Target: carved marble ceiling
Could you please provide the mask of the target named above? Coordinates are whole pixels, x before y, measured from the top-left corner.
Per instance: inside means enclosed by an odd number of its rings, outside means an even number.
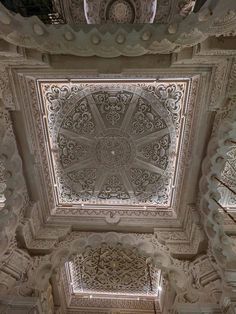
[[[172,208],[176,200],[175,182],[181,174],[175,166],[186,148],[182,142],[186,122],[184,117],[188,109],[187,97],[190,86],[190,80],[180,80],[172,81],[164,80],[159,82],[154,81],[146,82],[67,82],[46,82],[40,81],[38,85],[42,103],[44,134],[44,138],[47,148],[51,174],[54,183],[55,193],[55,201],[58,206],[75,206],[87,204],[102,205],[123,205],[150,206],[157,208]]]
[[[66,279],[70,286],[71,293],[81,297],[83,295],[91,295],[94,297],[102,297],[104,296],[114,298],[120,296],[132,298],[143,297],[150,297],[158,299],[160,291],[161,277],[159,269],[154,265],[149,264],[145,255],[139,255],[136,248],[123,248],[122,245],[111,246],[104,244],[100,247],[94,248],[88,247],[83,253],[75,255],[65,266],[66,275]]]
[[[58,0],[54,0],[54,4],[57,10],[65,20],[69,23],[82,24],[86,23],[90,24],[113,23],[167,23],[171,21],[174,15],[178,14],[183,17],[191,13],[195,4],[195,0],[140,0],[69,0],[65,1]]]
[[[234,191],[236,191],[236,146],[232,145],[232,148],[228,151],[227,156],[227,157],[224,168],[222,172],[221,177],[222,182],[223,182]],[[221,204],[229,210],[235,212],[236,206],[236,195],[233,193],[226,187],[223,184],[219,183],[219,187],[218,188],[220,192],[221,196]]]

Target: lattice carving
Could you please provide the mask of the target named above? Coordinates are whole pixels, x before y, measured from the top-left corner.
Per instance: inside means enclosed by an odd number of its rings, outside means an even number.
[[[69,262],[69,269],[72,277],[73,291],[76,292],[90,293],[94,291],[98,293],[119,294],[158,295],[158,287],[160,278],[160,274],[157,268],[152,266],[151,269],[151,273],[153,285],[153,291],[150,290],[150,282],[147,268],[146,257],[138,255],[136,249],[125,249],[121,246],[113,247],[104,245],[100,248],[93,249],[88,247],[83,254],[77,255]]]
[[[233,144],[232,147],[227,153],[224,167],[221,174],[221,180],[231,189],[236,191],[236,145]],[[221,202],[225,207],[233,209],[236,208],[236,195],[233,193],[226,187],[220,183],[218,188],[220,192],[221,196]]]

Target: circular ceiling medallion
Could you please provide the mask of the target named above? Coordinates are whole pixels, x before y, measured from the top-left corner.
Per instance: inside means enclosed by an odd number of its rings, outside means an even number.
[[[108,168],[112,169],[122,167],[128,164],[132,161],[132,150],[133,152],[131,140],[128,138],[128,134],[126,137],[124,136],[119,135],[119,131],[117,135],[111,132],[110,134],[103,136],[102,137],[98,139],[98,142],[96,146],[96,153],[98,161],[102,165]]]
[[[132,23],[134,22],[135,14],[134,9],[132,5],[129,1],[121,0],[114,0],[108,7],[106,16],[108,21],[110,21],[114,23]]]

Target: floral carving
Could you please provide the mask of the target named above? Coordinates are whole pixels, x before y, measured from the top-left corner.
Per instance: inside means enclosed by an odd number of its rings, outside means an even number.
[[[177,112],[181,109],[180,108],[179,102],[183,95],[183,92],[177,88],[176,84],[172,84],[165,86],[166,85],[161,85],[157,87],[156,92],[157,96],[159,97],[160,101],[164,102],[164,103],[171,112]]]
[[[160,139],[154,142],[149,143],[144,145],[140,147],[139,152],[146,160],[162,169],[166,169],[168,164],[168,149],[170,145],[170,137],[169,135],[165,135]]]
[[[121,199],[129,199],[130,197],[126,189],[121,180],[118,176],[114,175],[113,175],[106,180],[102,187],[100,192],[98,196],[99,198],[108,199],[114,198]]]
[[[58,85],[48,86],[48,87],[45,88],[49,90],[45,93],[45,96],[48,101],[48,110],[53,113],[56,112],[57,112],[61,109],[62,105],[67,98],[71,95],[69,87],[65,85],[61,87],[56,86]]]
[[[58,143],[60,159],[61,163],[63,167],[69,166],[71,164],[84,160],[89,157],[88,156],[89,150],[89,146],[80,143],[68,138],[64,135],[59,133],[58,138]]]
[[[132,98],[132,93],[125,92],[119,91],[121,92],[109,92],[111,93],[105,92],[101,92],[95,93],[94,92],[93,97],[99,110],[102,116],[103,114],[110,125],[114,126],[117,125],[124,116],[127,110],[129,103]]]
[[[49,149],[53,162],[55,182],[54,190],[57,195],[56,201],[62,206],[67,203],[77,205],[83,203],[103,206],[112,202],[117,205],[137,206],[142,203],[148,206],[163,206],[168,207],[174,199],[171,195],[175,191],[170,189],[171,180],[167,180],[173,170],[176,153],[176,129],[173,122],[174,113],[178,114],[187,83],[180,81],[171,84],[165,81],[151,83],[141,82],[105,82],[82,83],[74,81],[67,84],[63,82],[40,83],[41,92],[43,99],[45,118],[49,132]]]
[[[148,187],[151,185],[157,184],[159,179],[160,179],[160,174],[155,173],[151,172],[148,170],[137,168],[131,168],[130,173],[130,175],[131,181],[134,187],[135,194],[137,195],[141,194],[147,190],[147,186]]]
[[[86,195],[92,195],[94,191],[94,187],[96,178],[96,169],[95,169],[89,168],[91,169],[75,170],[73,171],[68,173],[67,176],[74,182],[80,185],[79,188],[81,194]]]
[[[223,171],[222,174],[222,176],[226,183],[230,185],[231,186],[236,186],[236,149],[235,147],[227,153],[227,157],[228,157]]]
[[[183,91],[181,85],[179,89],[176,84],[170,84],[168,85],[162,85],[158,86],[156,90],[156,94],[161,102],[168,110],[171,114],[174,122],[177,122],[179,118],[179,113],[181,106],[180,100],[182,99],[183,95]]]
[[[133,118],[131,122],[131,134],[134,135],[139,135],[141,134],[154,132],[163,129],[167,127],[167,126],[164,120],[152,109],[151,105],[146,102],[143,98],[139,98],[138,101],[137,108],[134,113]]]
[[[93,119],[91,109],[90,111],[89,105],[87,99],[84,98],[76,103],[76,104],[72,110],[69,114],[67,114],[63,121],[61,126],[62,128],[70,130],[70,129],[79,134],[94,134],[95,130],[95,123]]]
[[[106,136],[99,139],[96,149],[97,158],[100,163],[106,167],[111,168],[118,168],[123,166],[129,163],[131,159],[132,149],[129,141],[126,137],[116,136]]]
[[[148,274],[146,261],[146,257],[137,254],[135,249],[124,248],[121,246],[112,247],[105,244],[102,247],[93,249],[89,246],[83,254],[77,255],[69,262],[69,268],[72,278],[73,290],[76,292],[89,292],[91,291],[111,293],[124,293],[146,295],[153,295],[158,294],[159,272],[157,268],[153,266],[150,268],[153,284],[153,291],[150,291],[150,286],[148,278]]]
[[[234,145],[232,149],[228,151],[226,160],[225,165],[221,174],[222,178],[222,181],[233,190],[235,190],[236,192],[236,148]],[[218,188],[221,195],[221,202],[223,206],[228,207],[234,209],[236,205],[236,198],[234,194],[227,188],[223,185],[219,183],[219,187]]]

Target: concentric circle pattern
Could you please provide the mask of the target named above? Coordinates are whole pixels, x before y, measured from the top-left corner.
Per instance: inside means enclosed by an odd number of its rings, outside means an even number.
[[[96,152],[97,158],[99,162],[102,165],[110,169],[119,168],[126,165],[131,161],[132,151],[131,144],[128,138],[123,137],[115,136],[111,134],[104,137],[99,138],[98,143],[96,147]]]
[[[134,8],[130,2],[126,0],[116,0],[112,2],[108,7],[106,15],[107,16],[107,20],[114,23],[133,23],[135,16]]]

